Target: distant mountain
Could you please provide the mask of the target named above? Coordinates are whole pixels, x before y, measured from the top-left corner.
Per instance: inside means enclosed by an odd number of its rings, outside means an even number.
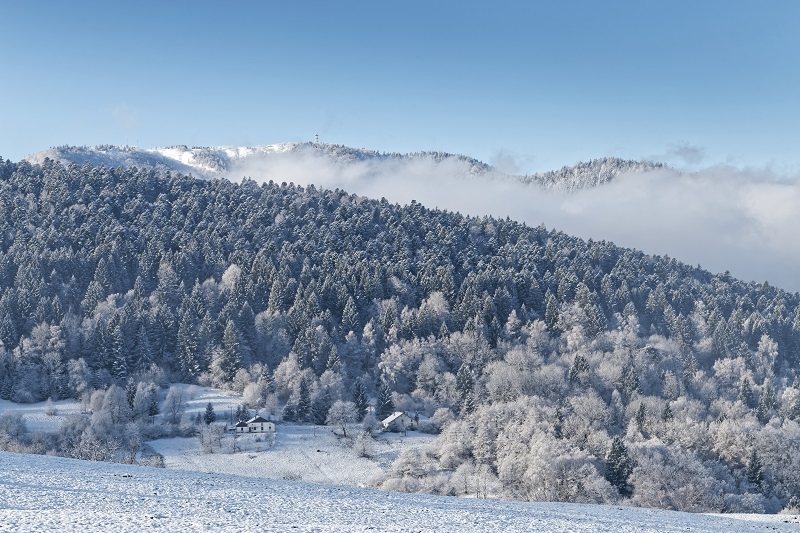
[[[344,166],[360,163],[374,164],[420,160],[429,160],[435,163],[456,162],[462,166],[468,174],[476,176],[493,172],[492,167],[473,158],[441,152],[389,153],[330,144],[306,143],[282,143],[250,147],[237,146],[219,147],[190,147],[183,145],[145,149],[136,147],[104,145],[93,147],[60,146],[39,152],[25,158],[32,163],[41,163],[47,158],[64,163],[90,164],[98,166],[130,168],[134,167],[175,170],[208,179],[230,175],[254,162],[280,158],[323,158],[333,163]]]
[[[251,147],[230,146],[226,147],[189,147],[185,145],[145,149],[136,147],[104,145],[91,147],[60,146],[36,153],[25,158],[31,163],[42,164],[46,158],[64,163],[89,164],[96,166],[169,170],[206,179],[221,178],[241,179],[263,165],[320,160],[342,168],[361,165],[360,171],[366,174],[377,174],[378,169],[385,169],[385,165],[401,165],[424,161],[436,164],[453,164],[453,174],[467,179],[474,178],[511,179],[550,190],[574,191],[604,184],[622,173],[649,171],[665,167],[660,163],[627,160],[616,158],[602,158],[563,167],[559,170],[527,175],[508,175],[483,162],[467,156],[442,152],[389,153],[331,144],[306,143],[284,143]]]
[[[558,170],[522,176],[518,178],[525,183],[538,185],[544,189],[561,190],[572,192],[577,190],[599,186],[610,181],[620,174],[627,173],[641,173],[666,168],[663,163],[644,161],[636,161],[610,157],[606,157],[585,162],[580,162],[572,166],[565,166]]]

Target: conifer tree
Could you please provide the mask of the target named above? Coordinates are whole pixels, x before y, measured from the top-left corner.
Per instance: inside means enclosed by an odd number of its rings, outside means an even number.
[[[134,407],[135,400],[137,388],[137,384],[132,380],[134,379],[129,378],[126,385],[126,394],[128,403],[131,409],[135,408]]]
[[[557,333],[558,329],[558,320],[559,316],[558,309],[558,303],[554,295],[548,291],[546,298],[545,323],[551,332]]]
[[[309,385],[305,379],[302,379],[300,383],[299,395],[296,413],[297,420],[303,422],[311,421],[313,404],[312,403],[310,394]]]
[[[333,400],[328,390],[319,395],[313,403],[312,410],[312,419],[315,425],[324,425],[326,422],[327,416],[330,409],[333,404]]]
[[[232,320],[228,320],[223,335],[223,343],[218,365],[223,379],[227,382],[231,382],[236,372],[241,366],[241,358],[238,334]]]
[[[763,488],[762,485],[764,480],[762,463],[755,450],[756,449],[752,449],[746,467],[747,478],[749,483],[758,488],[759,492]]]
[[[606,471],[605,476],[609,483],[617,489],[622,497],[626,497],[631,495],[632,490],[628,483],[628,480],[633,470],[633,465],[628,453],[628,451],[621,437],[615,436],[612,440],[611,446],[606,456]]]
[[[209,402],[206,407],[205,413],[203,418],[207,426],[212,423],[216,421],[216,415],[213,406],[211,402]]]
[[[381,420],[387,417],[393,413],[395,408],[390,388],[389,388],[388,384],[384,384],[380,389],[376,407],[376,417]]]
[[[638,430],[643,436],[647,437],[647,410],[644,403],[640,403],[634,417],[635,423]]]
[[[667,402],[662,412],[662,419],[665,423],[666,422],[673,420],[674,416],[673,412],[669,403],[670,402]]]
[[[148,392],[150,399],[147,413],[151,420],[153,423],[155,416],[159,414],[158,394],[155,385],[151,384],[148,387]]]
[[[361,422],[367,414],[368,408],[368,401],[366,388],[361,378],[357,378],[354,384],[353,391],[353,402],[356,408],[357,417],[357,421]]]
[[[756,404],[754,395],[748,378],[744,377],[740,384],[738,397],[745,405],[751,408],[754,408]]]
[[[563,438],[563,430],[564,416],[561,409],[556,409],[552,420],[552,424],[554,436],[558,439]]]

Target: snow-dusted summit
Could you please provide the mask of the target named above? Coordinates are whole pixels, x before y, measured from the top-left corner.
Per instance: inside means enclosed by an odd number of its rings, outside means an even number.
[[[381,152],[338,145],[305,142],[307,143],[285,143],[257,146],[191,147],[180,145],[145,149],[131,146],[102,145],[93,147],[60,146],[36,153],[25,158],[32,163],[41,163],[47,158],[65,163],[72,163],[114,167],[121,166],[172,170],[192,174],[200,178],[233,177],[238,169],[245,170],[262,161],[322,159],[338,165],[397,163],[416,160],[423,160],[435,163],[456,162],[469,174],[477,176],[493,171],[490,166],[469,157],[439,152],[421,152],[406,154]]]
[[[659,163],[626,160],[617,158],[603,158],[564,167],[559,170],[528,175],[507,175],[489,165],[468,156],[440,152],[390,153],[332,144],[307,143],[285,143],[250,147],[238,146],[216,147],[189,147],[185,145],[145,149],[131,146],[102,145],[93,147],[58,146],[26,157],[29,162],[41,164],[47,158],[67,164],[72,163],[111,167],[135,167],[178,172],[206,179],[223,178],[238,180],[246,176],[263,179],[266,172],[267,178],[278,181],[293,180],[292,171],[316,172],[321,167],[336,168],[338,172],[351,172],[363,176],[377,176],[395,172],[400,174],[413,165],[427,164],[436,167],[448,166],[446,171],[459,178],[509,179],[551,190],[573,191],[600,185],[623,173],[648,171],[664,167]]]

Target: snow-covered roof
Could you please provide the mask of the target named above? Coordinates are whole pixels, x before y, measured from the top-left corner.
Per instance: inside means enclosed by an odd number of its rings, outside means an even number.
[[[247,421],[247,424],[256,423],[265,423],[269,421],[259,415],[254,417]]]
[[[241,421],[234,426],[237,427],[246,427],[249,425],[245,422]]]
[[[385,425],[391,424],[394,421],[400,417],[404,415],[407,416],[405,412],[394,412],[394,413],[385,419],[381,422]]]

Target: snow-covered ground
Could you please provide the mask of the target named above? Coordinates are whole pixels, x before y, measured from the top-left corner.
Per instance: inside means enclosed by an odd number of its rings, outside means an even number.
[[[166,468],[210,472],[348,486],[366,486],[371,478],[384,471],[405,448],[425,445],[433,441],[434,436],[411,432],[406,435],[395,433],[384,433],[368,443],[369,458],[361,457],[353,447],[352,439],[343,439],[332,432],[331,427],[293,424],[277,422],[274,443],[258,435],[225,436],[221,448],[215,448],[211,454],[203,450],[199,438],[179,438],[161,439],[149,442],[150,447],[164,457]],[[185,393],[188,399],[187,415],[191,417],[204,412],[207,404],[212,403],[219,420],[223,419],[241,403],[241,396],[204,387],[188,386]],[[359,432],[359,424],[351,427],[348,435],[352,437]],[[235,437],[238,451],[231,454]]]
[[[0,531],[140,531],[144,529],[179,531],[469,531],[582,531],[645,532],[684,531],[701,532],[798,531],[798,518],[778,515],[737,518],[610,506],[513,502],[404,494],[349,487],[340,487],[220,474],[210,474],[105,463],[96,463],[53,457],[0,453]]]
[[[198,438],[174,438],[149,441],[150,446],[165,457],[166,470],[0,452],[0,531],[91,530],[133,531],[147,528],[207,530],[326,531],[400,530],[431,531],[675,531],[800,531],[800,517],[783,515],[696,515],[651,509],[565,504],[540,504],[402,494],[362,489],[406,448],[427,445],[433,437],[412,432],[405,435],[390,433],[379,435],[370,445],[370,458],[359,457],[350,440],[339,438],[329,427],[278,423],[274,441],[249,434],[237,438],[237,453],[231,453],[232,435],[213,453],[204,452]],[[0,400],[0,412],[12,409],[22,413],[30,431],[56,431],[66,416],[82,413],[80,402],[65,400],[51,403],[57,414],[46,415],[47,403],[19,404]],[[209,401],[222,421],[242,402],[239,394],[182,384],[189,418],[204,412]]]
[[[135,531],[145,527],[154,529],[310,531],[414,530],[419,531],[679,531],[800,531],[800,517],[783,515],[696,515],[658,510],[564,504],[539,504],[390,493],[361,488],[408,447],[426,445],[433,437],[414,433],[380,435],[371,445],[371,458],[359,457],[348,440],[339,438],[326,427],[278,423],[274,443],[248,434],[238,439],[239,452],[229,453],[233,437],[211,454],[203,451],[198,438],[162,439],[148,443],[165,457],[166,470],[0,452],[0,531],[93,530]],[[56,431],[65,417],[83,412],[79,402],[64,400],[53,403],[56,415],[45,414],[47,403],[19,404],[0,400],[0,412],[11,409],[23,414],[30,431]],[[222,420],[241,403],[240,395],[208,388],[183,385],[189,417],[203,412],[210,401]]]
[[[198,437],[160,439],[148,442],[149,447],[164,457],[166,467],[172,469],[231,474],[262,478],[283,479],[344,486],[367,486],[371,479],[385,471],[405,448],[423,446],[433,441],[433,436],[415,432],[382,434],[367,443],[369,458],[361,456],[353,446],[352,438],[344,439],[333,433],[330,427],[282,423],[278,421],[273,443],[263,436],[226,434],[220,447],[214,447],[211,454],[204,450]],[[0,411],[13,410],[23,415],[29,431],[56,432],[67,416],[84,413],[82,405],[74,400],[62,400],[51,403],[57,414],[46,415],[48,403],[18,404],[0,399]],[[198,414],[204,414],[207,404],[211,403],[220,422],[228,421],[242,401],[241,394],[193,385],[176,384],[184,393],[187,417],[192,420]],[[360,425],[354,424],[349,431],[350,438],[359,432]],[[163,412],[155,420],[160,424],[166,416]],[[238,452],[232,454],[234,438]],[[260,412],[262,416],[270,417],[270,413]]]
[[[43,402],[27,404],[20,404],[5,400],[0,400],[0,413],[7,411],[14,411],[23,415],[28,430],[32,432],[56,432],[68,415],[80,415],[83,411],[81,404],[73,400],[63,400],[52,402],[52,406],[55,410],[55,414],[50,415],[46,414],[47,408],[47,402]]]
[[[286,479],[336,485],[357,486],[366,486],[370,479],[381,473],[408,446],[423,446],[432,440],[431,436],[412,433],[405,437],[395,434],[380,435],[370,444],[372,458],[359,457],[349,439],[342,439],[333,434],[329,427],[286,424],[277,424],[274,444],[270,447],[268,442],[253,435],[237,437],[241,452],[231,453],[233,435],[226,437],[221,450],[215,448],[214,453],[203,452],[198,438],[181,438],[161,439],[149,442],[150,446],[164,457],[166,468],[233,474],[276,479]]]

